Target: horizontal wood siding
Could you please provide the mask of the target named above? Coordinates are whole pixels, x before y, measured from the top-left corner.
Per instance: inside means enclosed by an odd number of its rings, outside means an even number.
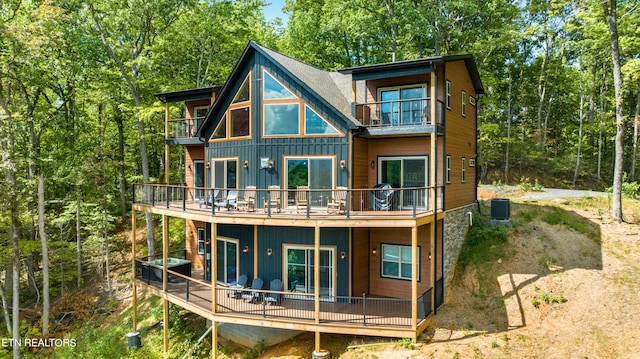
[[[378,157],[385,156],[405,156],[420,155],[422,156],[430,154],[430,139],[427,137],[414,137],[408,138],[405,137],[401,138],[370,139],[368,142],[369,146],[368,151],[369,157],[367,161],[370,165],[371,161],[375,162],[373,169],[369,164],[366,168],[368,169],[368,188],[375,186],[378,182],[377,176],[378,166]]]
[[[399,86],[419,84],[424,84],[429,82],[429,75],[422,75],[406,76],[400,77],[388,78],[376,80],[369,80],[366,85],[367,91],[366,98],[366,102],[377,102],[381,100],[377,98],[377,91],[379,88]]]
[[[446,63],[446,78],[451,82],[452,88],[451,110],[446,110],[446,127],[445,131],[446,141],[446,154],[452,157],[452,174],[451,183],[446,186],[446,208],[451,209],[472,203],[476,200],[476,174],[475,167],[469,167],[469,159],[475,159],[476,153],[476,107],[469,105],[469,96],[477,97],[475,91],[464,62],[460,60]],[[467,101],[466,117],[462,117],[461,113],[462,105],[461,98],[463,89],[467,95]],[[461,183],[463,157],[466,158],[466,183]]]
[[[352,176],[353,184],[353,188],[369,188],[369,180],[370,162],[371,162],[369,154],[369,140],[364,138],[354,137],[353,147],[354,151],[353,158],[353,172]]]
[[[352,266],[353,270],[353,283],[352,296],[359,296],[363,294],[369,294],[369,264],[371,252],[369,248],[369,229],[365,228],[353,228],[353,262]]]
[[[411,228],[371,228],[369,250],[371,254],[374,247],[378,253],[371,255],[369,276],[370,278],[370,294],[373,296],[378,296],[400,298],[411,298],[411,280],[394,279],[381,277],[381,265],[382,259],[381,244],[411,245]],[[418,283],[418,295],[420,295],[430,288],[430,263],[428,258],[430,246],[429,240],[430,236],[429,224],[418,228],[418,245],[420,248],[420,280]]]
[[[193,101],[188,101],[186,104],[186,118],[194,118],[195,116],[194,107],[206,106],[210,106],[212,102],[211,99],[205,99],[201,100]]]
[[[192,264],[192,268],[204,270],[205,255],[203,253],[202,255],[198,254],[197,241],[198,231],[197,233],[197,228],[205,228],[208,224],[201,222],[189,220],[185,220],[185,229],[186,233],[185,240],[186,255],[187,259],[191,260]],[[200,279],[205,279],[203,278],[197,278]]]
[[[194,178],[195,168],[194,161],[204,160],[204,146],[199,145],[197,146],[185,146],[186,151],[185,152],[185,182],[186,186],[190,187],[194,187]],[[193,200],[193,192],[188,192],[190,196],[187,200]],[[191,169],[188,168],[191,167]]]

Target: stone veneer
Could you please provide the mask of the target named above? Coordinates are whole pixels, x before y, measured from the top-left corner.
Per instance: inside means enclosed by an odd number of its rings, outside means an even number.
[[[454,275],[458,257],[470,226],[469,212],[475,213],[477,210],[477,204],[470,205],[446,211],[444,219],[444,287],[445,293]]]

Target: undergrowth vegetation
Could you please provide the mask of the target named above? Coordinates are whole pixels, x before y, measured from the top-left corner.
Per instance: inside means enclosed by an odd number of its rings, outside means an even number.
[[[463,267],[470,265],[476,265],[485,262],[490,262],[502,258],[506,255],[506,249],[508,246],[508,236],[510,228],[500,224],[490,222],[486,216],[476,213],[473,218],[473,222],[461,251],[458,264]]]

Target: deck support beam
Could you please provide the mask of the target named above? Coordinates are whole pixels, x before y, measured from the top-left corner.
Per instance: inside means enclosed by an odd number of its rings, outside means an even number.
[[[211,329],[212,337],[211,359],[215,359],[219,356],[217,356],[218,338],[218,333],[217,322],[213,320],[212,321],[211,323],[212,327],[212,331]]]
[[[315,323],[318,324],[320,323],[320,227],[316,224],[314,231],[314,295]],[[320,332],[316,330],[315,337],[315,344],[316,352],[320,351]]]
[[[435,293],[436,289],[435,282],[435,274],[437,258],[437,253],[435,253],[436,229],[438,218],[438,210],[437,206],[438,202],[437,193],[438,166],[436,165],[438,157],[438,147],[437,143],[438,137],[435,131],[431,135],[431,161],[430,178],[433,220],[430,224],[430,240],[429,244],[430,272],[431,297],[432,315],[435,315]],[[432,104],[431,109],[431,115],[435,125],[437,110],[436,112],[437,98],[437,78],[434,64],[434,70],[431,74],[431,100]],[[443,126],[445,122],[445,110],[441,112]]]
[[[165,140],[165,183],[170,185],[170,146]],[[167,101],[165,104],[165,139],[169,139],[169,125],[170,107],[170,103]]]
[[[418,305],[417,301],[418,295],[418,280],[417,282],[418,274],[418,248],[417,244],[418,240],[418,231],[416,226],[411,227],[411,240],[412,262],[412,268],[411,291],[412,304],[411,311],[411,324],[414,331],[417,327],[417,322]]]
[[[167,271],[169,250],[169,217],[166,215],[162,215],[162,243],[163,265],[162,272],[163,270],[163,292],[167,292],[168,275]],[[169,340],[168,335],[169,331],[168,327],[169,323],[169,302],[165,297],[163,300],[163,346],[164,354],[166,355],[168,351],[169,344]]]
[[[132,277],[132,316],[133,326],[132,331],[135,332],[137,331],[137,290],[135,274],[136,272],[136,252],[135,248],[136,244],[136,211],[132,209],[132,232],[131,236],[132,246],[132,273],[134,274]]]

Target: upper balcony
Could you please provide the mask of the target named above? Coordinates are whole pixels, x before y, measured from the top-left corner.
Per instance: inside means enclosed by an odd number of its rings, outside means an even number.
[[[411,226],[417,219],[431,217],[436,212],[442,212],[444,200],[444,187],[392,188],[388,185],[365,189],[349,189],[342,187],[333,190],[288,188],[290,189],[270,188],[266,189],[204,188],[158,184],[134,184],[133,189],[133,203],[135,209],[160,213],[165,213],[184,218],[198,216],[209,221],[218,216],[217,222],[234,222],[241,221],[280,225],[284,223],[295,223],[302,226],[306,223],[311,226],[318,220],[337,226],[361,226],[382,225],[392,217],[397,221],[407,220],[405,226]],[[434,204],[433,195],[437,198]],[[307,223],[303,220],[312,220]]]
[[[409,126],[444,125],[444,119],[443,114],[444,104],[441,100],[437,102],[435,121],[431,120],[431,98],[425,98],[377,102],[359,103],[355,103],[355,117],[366,127],[378,127],[382,126],[391,127]]]
[[[167,140],[179,140],[192,139],[196,137],[197,130],[204,120],[206,118],[204,117],[188,118],[176,119],[172,119],[168,121],[168,127],[169,131],[167,135]]]

